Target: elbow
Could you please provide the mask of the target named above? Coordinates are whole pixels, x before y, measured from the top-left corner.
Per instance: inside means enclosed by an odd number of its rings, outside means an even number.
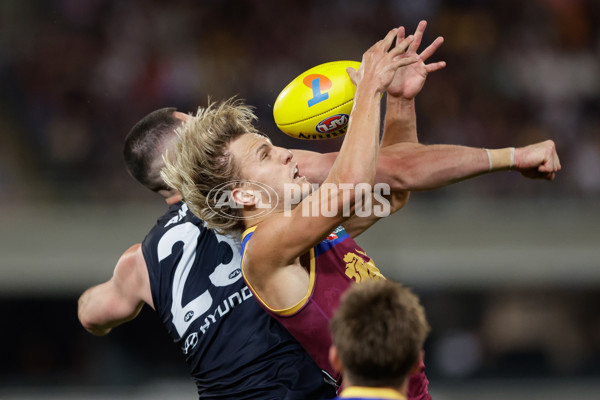
[[[408,181],[405,177],[400,176],[396,176],[391,179],[391,183],[390,188],[393,192],[407,192],[406,197],[408,197],[408,192],[410,189],[415,187],[415,185]],[[408,198],[405,200],[408,201]]]
[[[104,327],[98,325],[85,310],[85,309],[80,306],[78,310],[78,318],[80,323],[85,330],[92,334],[96,336],[103,336],[109,333],[111,329]]]
[[[100,326],[90,323],[86,321],[85,322],[80,319],[80,321],[85,330],[93,335],[98,336],[104,336],[108,334],[111,330],[111,328],[100,327]]]
[[[97,328],[86,314],[86,313],[80,310],[78,313],[78,318],[80,323],[85,330],[93,334],[94,334],[97,329]]]
[[[95,334],[97,333],[95,333],[97,329],[93,323],[83,315],[79,313],[79,319],[80,323],[84,329],[90,333]]]
[[[337,179],[337,183],[343,187],[351,187],[353,192],[359,190],[363,190],[362,186],[367,185],[373,186],[375,182],[376,175],[375,171],[366,171],[363,169],[351,169],[353,170],[348,170],[341,174],[338,174]]]
[[[410,191],[399,191],[397,192],[393,192],[389,197],[391,212],[392,214],[398,211],[402,208],[408,203],[410,196]]]
[[[400,164],[395,158],[389,157],[381,157],[378,166],[375,181],[379,183],[384,183],[389,185],[392,192],[396,192],[410,190],[411,186],[410,178],[406,166]]]

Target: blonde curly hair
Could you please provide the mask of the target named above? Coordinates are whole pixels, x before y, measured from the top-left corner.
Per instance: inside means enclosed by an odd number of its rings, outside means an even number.
[[[219,103],[210,101],[206,108],[199,107],[195,116],[190,116],[176,131],[178,137],[175,144],[173,154],[166,153],[163,157],[165,165],[161,172],[162,179],[170,186],[179,191],[191,211],[205,222],[208,227],[224,234],[244,229],[241,208],[235,208],[225,204],[218,204],[219,213],[215,211],[217,204],[216,196],[209,196],[210,190],[228,182],[240,179],[239,171],[229,152],[229,143],[244,134],[249,133],[260,134],[252,123],[257,119],[252,108],[234,97]]]

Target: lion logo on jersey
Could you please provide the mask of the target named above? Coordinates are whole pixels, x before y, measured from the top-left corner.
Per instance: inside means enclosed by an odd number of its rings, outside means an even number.
[[[384,279],[384,277],[371,259],[363,252],[359,250],[354,250],[360,254],[349,252],[344,256],[343,260],[346,264],[346,270],[345,272],[348,277],[356,281],[357,283],[367,279],[369,280]],[[368,260],[368,261],[363,258],[359,254],[364,255]]]

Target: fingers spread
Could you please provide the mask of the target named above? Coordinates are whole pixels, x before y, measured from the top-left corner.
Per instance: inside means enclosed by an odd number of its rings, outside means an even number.
[[[398,28],[398,30],[396,38],[396,45],[402,41],[405,37],[405,28],[402,26]]]
[[[408,46],[412,43],[414,39],[414,35],[410,35],[404,39],[399,43],[392,49],[391,49],[389,53],[394,57],[405,52]]]
[[[414,35],[415,38],[408,49],[409,52],[416,52],[421,43],[422,38],[427,25],[427,21],[421,20],[423,21],[420,21]]]
[[[395,29],[390,30],[386,36],[383,40],[377,43],[377,45],[381,45],[383,48],[383,52],[387,51],[391,46],[394,41],[395,38],[398,31],[398,28],[393,28]],[[405,42],[403,40],[401,43]]]
[[[403,66],[409,65],[419,61],[420,58],[418,54],[413,54],[411,55],[407,54],[403,54],[399,56],[396,56],[393,60],[392,67],[393,69],[397,69]]]
[[[445,67],[446,66],[446,62],[444,61],[439,61],[441,62],[432,63],[428,64],[425,66],[427,73],[433,72],[441,69]],[[421,55],[421,59],[422,61],[422,57]]]
[[[431,55],[433,55],[442,44],[444,42],[444,38],[440,36],[435,39],[426,49],[421,52],[421,57],[424,61],[428,59]]]

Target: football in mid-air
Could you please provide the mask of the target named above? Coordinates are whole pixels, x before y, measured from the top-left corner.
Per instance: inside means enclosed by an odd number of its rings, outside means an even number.
[[[275,122],[280,130],[292,137],[307,140],[336,138],[345,134],[348,126],[349,117],[351,112],[356,88],[348,76],[347,67],[359,68],[361,62],[351,61],[335,61],[318,65],[306,71],[295,78],[284,88],[275,101],[273,112]]]

